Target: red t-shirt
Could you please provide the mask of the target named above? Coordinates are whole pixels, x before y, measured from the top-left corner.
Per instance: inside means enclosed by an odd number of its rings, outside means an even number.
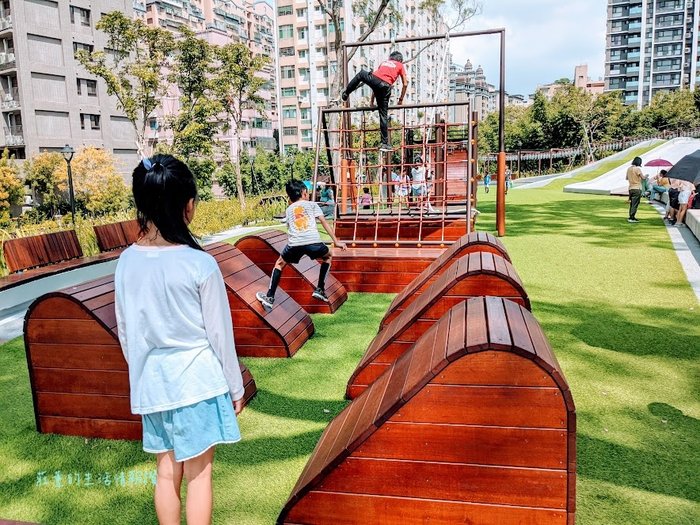
[[[401,73],[405,71],[403,63],[393,60],[385,60],[372,74],[381,80],[391,85],[393,85]]]

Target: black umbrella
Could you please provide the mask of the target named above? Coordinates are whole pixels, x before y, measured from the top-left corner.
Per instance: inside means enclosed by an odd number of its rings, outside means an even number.
[[[671,178],[688,181],[697,186],[700,182],[700,149],[692,153],[685,156],[672,167],[668,172],[666,176]]]

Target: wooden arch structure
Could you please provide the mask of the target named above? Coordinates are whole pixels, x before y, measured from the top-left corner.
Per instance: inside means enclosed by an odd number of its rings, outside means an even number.
[[[576,423],[574,402],[563,373],[542,330],[530,312],[515,303],[501,298],[479,297],[453,307],[404,354],[385,373],[331,422],[321,437],[279,517],[278,524],[335,524],[474,523],[485,524],[524,523],[571,525],[575,522]]]
[[[371,343],[349,380],[345,395],[351,400],[363,391],[375,380],[402,354],[406,351],[453,306],[473,297],[484,296],[504,297],[512,300],[529,310],[530,302],[518,274],[509,262],[498,255],[486,252],[475,252],[456,261],[422,294],[406,309],[380,331]]]

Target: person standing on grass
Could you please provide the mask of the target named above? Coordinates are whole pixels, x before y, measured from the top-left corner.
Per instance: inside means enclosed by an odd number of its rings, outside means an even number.
[[[492,178],[491,174],[487,172],[485,175],[483,180],[485,193],[489,193],[490,189],[490,186]]]
[[[332,251],[321,239],[316,223],[317,218],[332,239],[335,247],[346,250],[348,246],[336,238],[334,232],[325,219],[323,213],[317,203],[308,201],[308,190],[301,181],[289,181],[286,186],[286,191],[289,198],[290,204],[286,211],[286,220],[288,231],[288,242],[277,261],[273,270],[269,288],[267,292],[260,291],[256,293],[256,298],[267,308],[271,309],[274,305],[275,295],[284,267],[288,264],[297,264],[304,255],[321,263],[317,287],[312,294],[313,298],[328,303],[329,300],[325,292],[325,279],[330,269],[332,257]]]
[[[213,502],[212,473],[215,445],[238,442],[241,438],[236,417],[243,407],[244,387],[234,343],[231,317],[224,281],[215,259],[201,248],[188,227],[194,216],[197,194],[194,176],[184,163],[169,155],[157,155],[138,164],[133,173],[133,193],[141,235],[137,242],[125,250],[119,258],[114,279],[116,316],[119,340],[128,365],[132,413],[142,416],[144,451],[156,454],[157,476],[154,495],[156,514],[161,525],[179,525],[181,521],[181,487],[183,476],[187,483],[186,516],[188,525],[211,523]]]
[[[641,157],[635,157],[625,176],[629,186],[629,197],[630,201],[628,223],[637,223],[640,221],[636,217],[636,213],[641,200],[642,192],[643,180],[646,179],[641,169],[642,161]]]
[[[372,91],[370,106],[374,106],[374,100],[376,99],[379,114],[381,142],[379,149],[383,151],[392,151],[388,130],[388,107],[393,85],[400,76],[402,80],[402,90],[397,104],[402,105],[408,86],[406,72],[403,62],[403,55],[395,50],[375,71],[371,73],[362,68],[349,83],[341,95],[342,101],[347,101],[352,93],[363,83],[370,87]]]

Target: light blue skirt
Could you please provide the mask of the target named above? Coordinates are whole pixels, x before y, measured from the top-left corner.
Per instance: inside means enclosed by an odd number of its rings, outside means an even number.
[[[154,454],[174,451],[175,460],[181,462],[199,456],[215,445],[225,443],[235,443],[241,439],[240,433],[230,394],[226,393],[191,405],[170,410],[142,415],[143,429],[143,451]]]

